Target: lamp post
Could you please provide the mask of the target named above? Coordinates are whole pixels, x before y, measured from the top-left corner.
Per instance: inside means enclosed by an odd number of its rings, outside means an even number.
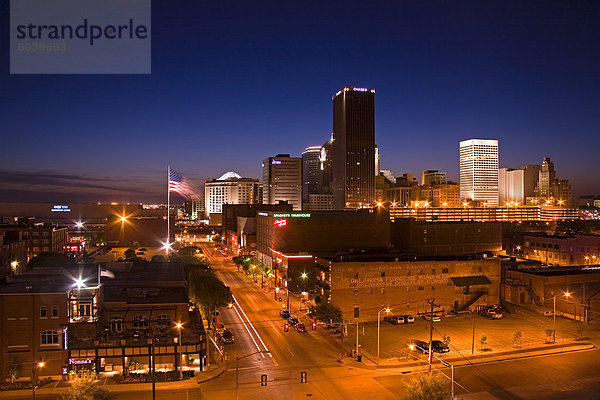
[[[569,292],[565,292],[554,296],[553,299],[553,343],[555,343],[556,335],[556,298],[564,293],[565,297],[570,297],[571,294]]]
[[[32,378],[32,389],[33,399],[35,400],[36,396],[36,381],[37,381],[36,377],[37,369],[39,368],[43,368],[45,365],[45,363],[40,356],[37,363],[33,363]]]
[[[378,309],[377,318],[377,362],[378,366],[380,362],[380,320],[381,312],[384,311],[388,314],[391,310],[387,307],[384,307],[379,310]]]
[[[176,323],[176,327],[178,330],[179,336],[178,340],[179,358],[179,369],[182,375],[183,370],[182,367],[182,353],[181,349],[182,343],[182,329],[183,325],[181,322],[177,322],[179,323]]]

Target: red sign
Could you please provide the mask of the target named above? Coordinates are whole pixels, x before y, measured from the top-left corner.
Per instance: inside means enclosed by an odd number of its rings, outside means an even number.
[[[278,227],[282,227],[287,225],[287,220],[285,219],[278,219],[274,220],[274,225]]]

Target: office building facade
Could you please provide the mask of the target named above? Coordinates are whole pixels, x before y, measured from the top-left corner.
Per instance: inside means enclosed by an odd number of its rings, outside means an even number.
[[[257,198],[258,180],[251,178],[243,178],[234,172],[228,172],[217,179],[209,180],[205,181],[205,211],[209,218],[213,215],[220,215],[222,212],[222,204],[253,204]]]
[[[490,206],[498,206],[499,201],[498,188],[498,161],[499,157],[497,140],[473,139],[460,141],[460,194],[461,200],[470,200],[480,202]]]
[[[306,148],[302,155],[302,168],[303,184],[302,191],[303,203],[305,204],[309,202],[309,195],[318,193],[319,174],[320,166],[321,146],[311,146]]]
[[[526,165],[518,169],[506,168],[499,169],[498,179],[499,193],[499,200],[500,206],[510,202],[514,202],[525,205],[527,197],[534,196],[538,180],[540,169],[540,165]]]
[[[375,90],[371,89],[346,87],[333,96],[333,185],[334,205],[335,209],[370,207],[375,203],[375,112],[374,104]]]
[[[443,184],[446,183],[446,172],[442,172],[437,170],[425,170],[421,172],[421,185]]]
[[[281,201],[286,201],[293,206],[294,210],[302,210],[302,190],[303,184],[302,165],[303,161],[302,158],[292,157],[288,154],[279,154],[276,156],[265,159],[262,164],[263,176],[263,204],[277,204]]]

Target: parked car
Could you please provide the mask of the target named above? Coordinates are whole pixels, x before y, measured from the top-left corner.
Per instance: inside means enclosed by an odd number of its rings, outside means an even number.
[[[437,315],[433,315],[433,322],[440,322],[441,320],[441,318]],[[430,315],[428,314],[422,314],[422,318],[428,321],[431,319]]]
[[[404,317],[405,323],[414,323],[415,321],[415,320],[414,316],[410,315],[405,315]]]
[[[499,319],[503,318],[503,315],[501,311],[493,309],[492,310],[491,308],[487,310],[484,315],[488,318],[492,320],[495,319]]]
[[[288,319],[288,323],[293,326],[299,323],[298,319],[295,317],[291,317],[289,318]]]
[[[450,352],[450,348],[443,342],[439,340],[432,340],[432,350],[433,352],[442,353],[446,353]]]
[[[429,349],[429,344],[426,342],[419,340],[412,339],[409,345],[410,350],[415,351],[419,351],[423,353],[423,354],[428,353]]]
[[[227,344],[231,344],[235,342],[233,333],[229,330],[225,329],[223,332],[222,337],[224,343]]]
[[[290,318],[290,314],[289,310],[285,309],[281,309],[283,310],[280,310],[280,315],[283,319],[287,319]]]
[[[297,332],[306,332],[306,329],[304,324],[302,323],[298,323],[294,325]]]
[[[221,324],[217,326],[215,330],[217,334],[221,334],[222,335],[225,330],[225,328],[223,324],[221,322]]]
[[[341,323],[339,322],[330,322],[325,325],[325,329],[336,329],[340,327],[341,325]]]
[[[405,319],[404,316],[400,315],[395,315],[391,316],[386,316],[384,319],[384,321],[386,321],[392,324],[397,325],[403,324],[405,323]]]

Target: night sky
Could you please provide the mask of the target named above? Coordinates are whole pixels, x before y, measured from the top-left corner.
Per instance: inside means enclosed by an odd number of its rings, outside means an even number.
[[[306,146],[323,144],[332,130],[332,95],[347,85],[376,88],[376,140],[382,155],[382,169],[390,169],[397,175],[429,169],[447,170],[450,179],[458,179],[458,141],[472,137],[500,139],[500,167],[540,163],[545,155],[553,158],[559,178],[572,181],[574,195],[600,194],[600,176],[597,171],[600,139],[600,1],[392,1],[388,2],[224,1],[153,0],[152,13],[152,75],[9,75],[9,1],[2,0],[0,27],[0,201],[48,202],[113,201],[166,201],[167,164],[198,183],[231,170],[248,177],[260,177],[261,160],[281,152],[299,156]]]

